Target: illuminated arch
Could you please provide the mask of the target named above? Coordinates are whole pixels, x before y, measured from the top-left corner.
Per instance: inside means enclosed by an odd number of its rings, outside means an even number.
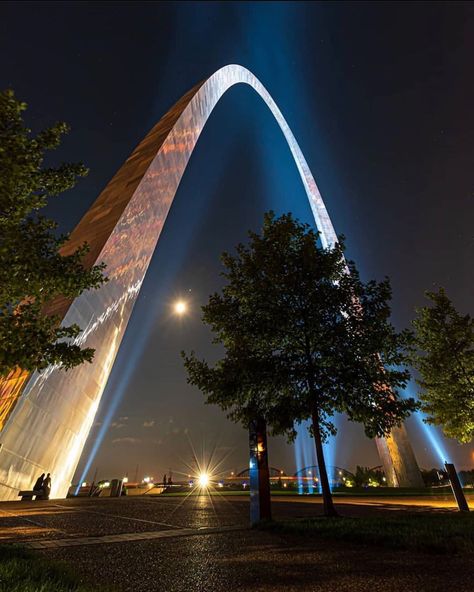
[[[96,350],[94,361],[67,372],[51,367],[41,374],[33,372],[20,396],[10,397],[9,415],[0,435],[0,499],[15,499],[19,489],[28,489],[38,473],[46,471],[53,475],[52,497],[62,497],[66,494],[94,419],[104,389],[147,269],[183,174],[203,128],[216,104],[229,88],[240,83],[247,84],[263,99],[281,128],[292,154],[308,197],[323,246],[333,246],[337,238],[317,186],[304,157],[285,119],[270,95],[258,79],[247,69],[237,65],[224,66],[181,98],[141,142],[97,199],[73,232],[64,253],[70,252],[85,241],[91,246],[85,260],[86,267],[102,261],[106,262],[109,281],[98,290],[86,292],[71,302],[59,299],[49,311],[59,315],[67,325],[76,323],[84,329],[79,342]],[[9,392],[20,392],[15,378],[9,382]]]

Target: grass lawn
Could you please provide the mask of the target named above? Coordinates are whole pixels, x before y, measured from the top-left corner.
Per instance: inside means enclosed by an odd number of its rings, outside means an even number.
[[[44,559],[37,553],[30,552],[21,547],[13,545],[0,545],[0,592],[92,592],[94,588],[80,585],[70,570],[61,564]]]
[[[474,513],[464,514],[459,513],[433,514],[406,514],[402,516],[387,516],[351,518],[319,518],[263,523],[257,528],[283,533],[293,534],[308,538],[322,538],[391,548],[443,554],[472,554],[474,550]]]

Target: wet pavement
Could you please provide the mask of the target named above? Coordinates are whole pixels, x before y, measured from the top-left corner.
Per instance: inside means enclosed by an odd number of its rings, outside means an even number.
[[[361,590],[396,591],[444,591],[448,587],[464,592],[473,590],[474,563],[470,557],[438,556],[391,550],[250,530],[248,526],[248,496],[203,496],[167,497],[93,498],[31,502],[0,503],[0,542],[22,542],[51,558],[63,560],[71,565],[83,581],[119,591],[137,587],[152,590],[214,592],[239,590],[260,591],[356,591]],[[336,504],[342,515],[373,515],[401,510],[420,511],[453,511],[450,498],[393,498],[345,498]],[[323,513],[320,498],[280,497],[272,500],[274,517],[278,519],[315,516]]]

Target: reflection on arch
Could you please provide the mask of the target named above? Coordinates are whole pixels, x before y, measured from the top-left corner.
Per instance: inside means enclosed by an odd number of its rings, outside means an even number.
[[[87,240],[91,248],[84,261],[87,267],[104,260],[109,281],[98,290],[84,293],[72,302],[58,299],[49,312],[59,315],[67,325],[76,323],[84,329],[79,340],[81,344],[96,349],[95,361],[66,372],[52,366],[42,373],[32,373],[20,397],[19,380],[25,380],[25,375],[0,386],[0,400],[8,400],[8,411],[0,438],[0,499],[16,499],[19,489],[28,489],[38,473],[51,472],[53,476],[52,497],[65,497],[91,427],[104,389],[147,269],[181,179],[201,132],[216,103],[229,88],[238,83],[247,84],[263,99],[281,128],[299,171],[324,246],[334,245],[336,235],[313,177],[294,137],[278,107],[260,82],[249,70],[237,65],[230,65],[220,69],[208,79],[194,87],[176,103],[143,140],[110,182],[74,230],[64,252],[68,253]]]

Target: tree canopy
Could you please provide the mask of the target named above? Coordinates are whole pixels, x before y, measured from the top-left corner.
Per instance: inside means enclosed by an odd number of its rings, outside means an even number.
[[[424,306],[417,310],[418,316],[413,322],[416,333],[416,344],[419,348],[414,357],[414,365],[422,377],[417,381],[421,389],[419,396],[422,403],[422,409],[427,415],[426,421],[431,424],[440,425],[447,436],[464,443],[470,442],[474,436],[474,320],[468,315],[461,315],[441,287],[437,292],[427,292],[426,296],[431,302],[432,306]]]
[[[91,361],[94,351],[89,348],[82,348],[73,342],[80,332],[78,325],[61,327],[59,318],[44,314],[44,307],[60,296],[73,299],[86,289],[99,287],[104,280],[102,264],[85,270],[80,261],[88,248],[86,244],[67,256],[61,255],[60,250],[68,239],[68,235],[57,235],[57,223],[39,214],[50,199],[73,187],[78,179],[88,174],[84,164],[63,163],[56,167],[44,165],[48,152],[59,147],[62,136],[70,130],[65,123],[58,123],[34,135],[25,124],[22,115],[28,106],[16,98],[12,90],[0,92],[0,377],[18,368],[30,371],[55,363],[67,369],[86,361]]]
[[[225,284],[221,292],[212,295],[203,310],[203,320],[215,334],[215,342],[225,346],[225,356],[213,367],[193,354],[184,358],[190,382],[198,386],[207,396],[207,402],[219,404],[235,420],[243,421],[256,409],[263,414],[275,433],[285,433],[291,440],[295,435],[295,422],[311,419],[327,513],[333,513],[321,442],[336,431],[332,419],[334,412],[345,412],[350,420],[362,422],[368,437],[385,436],[417,407],[414,399],[402,399],[396,390],[405,386],[410,376],[406,366],[410,340],[410,332],[397,333],[389,321],[391,291],[389,281],[363,283],[354,264],[344,260],[344,244],[342,240],[332,248],[324,249],[318,244],[318,233],[287,214],[277,218],[270,212],[265,217],[261,234],[249,233],[249,245],[238,244],[235,255],[226,253],[222,256]]]

